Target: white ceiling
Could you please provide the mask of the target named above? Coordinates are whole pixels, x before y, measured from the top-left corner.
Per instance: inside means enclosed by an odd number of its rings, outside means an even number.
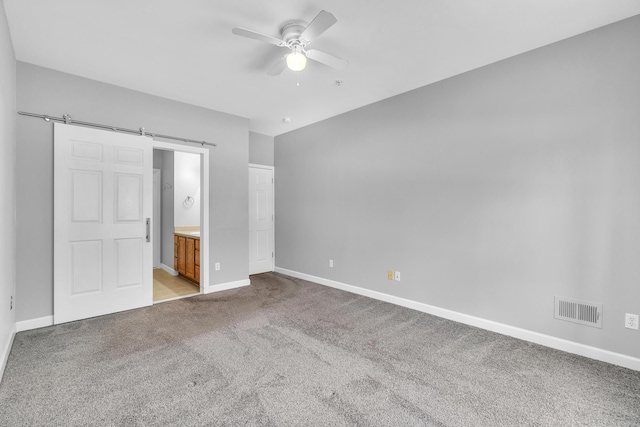
[[[401,93],[639,14],[639,0],[306,0],[4,0],[17,60],[248,118],[251,131],[274,136]],[[230,31],[237,26],[279,37],[279,27],[293,18],[309,21],[322,9],[333,13],[339,21],[309,46],[349,60],[349,66],[341,72],[310,61],[306,69],[298,73],[286,70],[277,78],[266,74],[273,61],[284,53],[278,47],[234,35]],[[335,84],[336,79],[345,82],[340,86]],[[290,123],[283,122],[284,117],[292,118]]]

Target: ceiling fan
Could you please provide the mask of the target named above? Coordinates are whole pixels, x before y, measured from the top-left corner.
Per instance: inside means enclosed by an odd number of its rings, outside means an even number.
[[[285,55],[271,67],[267,74],[274,76],[280,75],[286,66],[293,71],[302,71],[305,67],[307,58],[336,69],[343,69],[347,66],[348,61],[316,49],[306,49],[312,40],[323,33],[338,21],[335,16],[327,11],[321,10],[315,18],[308,24],[304,21],[298,20],[286,22],[280,29],[281,39],[273,37],[250,30],[238,27],[232,30],[233,34],[258,40],[278,46],[288,48],[291,52]]]

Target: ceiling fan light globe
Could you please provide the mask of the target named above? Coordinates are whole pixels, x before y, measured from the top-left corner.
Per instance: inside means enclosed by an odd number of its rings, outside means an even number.
[[[306,65],[307,59],[304,54],[297,51],[295,51],[287,55],[286,60],[287,66],[290,70],[295,71],[300,71],[304,69]]]

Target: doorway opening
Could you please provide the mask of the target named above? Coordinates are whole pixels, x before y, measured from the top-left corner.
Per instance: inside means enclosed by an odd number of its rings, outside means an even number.
[[[205,293],[208,285],[208,193],[208,160],[209,152],[205,149],[154,141],[153,157],[154,161],[154,232],[156,236],[154,240],[153,303],[164,302]]]

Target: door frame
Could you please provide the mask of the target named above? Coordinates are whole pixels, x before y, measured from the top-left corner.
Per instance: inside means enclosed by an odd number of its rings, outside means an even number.
[[[271,269],[270,271],[275,271],[275,167],[273,166],[257,164],[249,163],[248,168],[263,169],[272,171],[273,184],[271,198],[270,203],[272,208],[272,212],[273,217],[271,231],[271,240],[273,256],[272,258]]]
[[[154,181],[153,188],[153,241],[153,268],[160,268],[161,260],[161,240],[157,241],[161,238],[161,189],[162,185],[161,182],[162,176],[161,169],[153,168],[153,177]]]
[[[209,156],[210,150],[206,148],[166,142],[153,139],[152,144],[153,149],[159,149],[167,151],[182,152],[191,153],[200,155],[201,172],[200,176],[201,184],[200,241],[200,294],[206,293],[209,286],[209,274],[210,233],[210,212],[209,208],[210,192],[210,165]]]

